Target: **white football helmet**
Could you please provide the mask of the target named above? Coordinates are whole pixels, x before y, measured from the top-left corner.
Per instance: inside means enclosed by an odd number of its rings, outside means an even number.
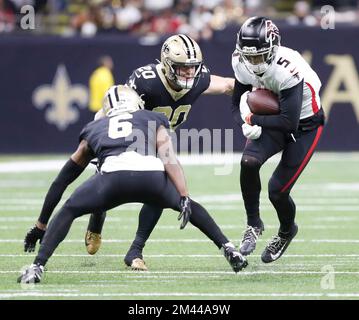
[[[134,89],[124,85],[116,85],[109,88],[104,97],[103,102],[103,112],[106,116],[110,117],[118,114],[126,112],[131,113],[144,108],[144,102]]]
[[[195,40],[184,34],[180,34],[169,37],[163,44],[161,51],[161,63],[164,69],[164,72],[166,79],[176,86],[183,89],[190,89],[195,85],[201,73],[203,60],[201,49]],[[195,68],[193,75],[190,77],[185,77],[179,75],[180,67],[193,67]]]

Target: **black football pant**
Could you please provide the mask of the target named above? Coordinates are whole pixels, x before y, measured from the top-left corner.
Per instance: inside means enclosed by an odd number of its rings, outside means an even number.
[[[247,224],[254,227],[259,227],[261,223],[259,211],[259,201],[261,188],[261,184],[259,172],[261,167],[266,160],[278,152],[283,151],[280,162],[273,173],[269,181],[268,186],[269,199],[275,208],[280,222],[280,232],[289,232],[293,226],[296,212],[295,203],[289,194],[293,186],[308,163],[316,147],[323,130],[323,126],[320,126],[310,131],[299,131],[295,136],[295,140],[278,131],[262,129],[262,133],[259,139],[255,140],[247,140],[241,161],[241,168],[240,179],[241,189],[247,216]]]
[[[116,172],[99,174],[94,175],[78,187],[51,221],[43,239],[37,256],[34,262],[44,265],[51,256],[56,248],[63,240],[66,236],[74,219],[86,214],[93,212],[101,212],[109,210],[121,204],[135,202],[146,203],[152,206],[163,208],[170,208],[176,211],[180,211],[180,196],[173,184],[164,172],[158,171],[120,171]],[[220,248],[223,244],[228,242],[228,240],[214,221],[203,207],[192,200],[192,214],[190,218],[190,222],[199,229]]]

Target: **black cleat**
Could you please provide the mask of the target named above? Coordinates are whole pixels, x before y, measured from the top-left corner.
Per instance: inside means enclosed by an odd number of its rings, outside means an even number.
[[[269,263],[278,260],[282,255],[285,251],[291,242],[292,240],[296,235],[298,231],[298,227],[295,223],[292,230],[292,231],[287,233],[283,233],[279,231],[278,235],[274,236],[274,237],[263,251],[261,258],[264,263]]]
[[[39,283],[41,280],[44,272],[44,268],[42,265],[38,264],[32,264],[18,277],[17,282],[20,283],[24,283],[28,284],[33,283]]]
[[[262,221],[261,220],[261,225],[260,227],[256,227],[248,226],[247,227],[244,233],[243,238],[240,245],[240,253],[245,256],[249,255],[250,254],[255,250],[257,241],[259,236],[261,235],[264,230],[264,225]]]
[[[232,267],[233,271],[237,273],[238,272],[244,268],[247,267],[248,263],[246,259],[240,254],[234,246],[233,244],[224,244],[222,247],[223,253],[226,259]]]

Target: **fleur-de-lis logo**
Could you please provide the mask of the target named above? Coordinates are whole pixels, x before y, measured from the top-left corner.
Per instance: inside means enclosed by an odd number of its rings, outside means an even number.
[[[65,65],[59,65],[56,72],[52,85],[43,85],[35,89],[33,96],[33,103],[37,109],[43,109],[48,105],[52,106],[46,110],[45,117],[48,122],[56,125],[59,130],[64,130],[71,124],[75,123],[79,117],[79,111],[75,108],[75,104],[81,108],[86,108],[88,100],[88,90],[84,85],[76,84],[71,84]]]

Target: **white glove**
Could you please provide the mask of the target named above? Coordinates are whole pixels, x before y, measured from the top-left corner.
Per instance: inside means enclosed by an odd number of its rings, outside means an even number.
[[[245,122],[242,126],[242,131],[244,136],[249,139],[254,140],[258,139],[260,136],[262,131],[262,127],[257,125],[253,125],[253,126],[246,123]]]
[[[244,122],[246,122],[246,117],[253,112],[250,111],[250,109],[247,102],[247,97],[250,91],[245,91],[247,92],[243,93],[240,99],[240,111],[241,117]]]

